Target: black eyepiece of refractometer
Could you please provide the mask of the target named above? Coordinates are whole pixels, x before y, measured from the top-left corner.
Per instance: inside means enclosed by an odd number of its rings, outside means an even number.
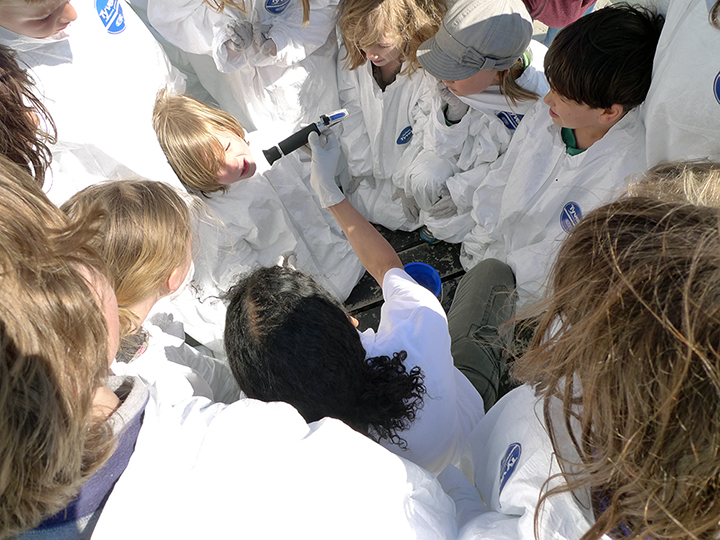
[[[282,157],[282,155],[278,147],[275,146],[269,149],[263,150],[263,154],[270,165],[271,165],[276,161]]]
[[[311,124],[294,133],[279,143],[276,147],[263,151],[266,158],[271,165],[278,159],[284,155],[287,155],[308,143],[308,135],[313,132],[320,134],[320,131],[317,124]]]

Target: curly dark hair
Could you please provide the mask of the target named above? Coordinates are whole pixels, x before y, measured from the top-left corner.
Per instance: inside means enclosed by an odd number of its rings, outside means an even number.
[[[399,434],[411,425],[423,403],[426,392],[423,373],[418,366],[408,370],[404,363],[407,357],[406,351],[395,352],[392,357],[382,356],[367,358],[358,333],[341,305],[309,276],[289,268],[271,267],[258,269],[243,278],[229,291],[225,333],[225,347],[232,371],[241,389],[249,397],[265,401],[284,401],[294,406],[309,423],[328,417],[340,419],[354,429],[373,438],[387,440],[405,449],[406,443]]]

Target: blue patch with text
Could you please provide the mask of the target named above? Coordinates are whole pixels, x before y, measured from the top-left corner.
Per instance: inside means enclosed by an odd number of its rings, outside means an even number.
[[[413,136],[413,131],[411,126],[408,126],[402,130],[396,142],[399,145],[407,144],[411,140]]]
[[[514,131],[518,126],[524,115],[518,115],[508,111],[499,111],[496,115],[503,123],[508,130]]]
[[[96,0],[95,5],[96,9],[101,21],[109,34],[118,34],[124,31],[126,27],[126,23],[122,7],[119,0]]]
[[[580,206],[574,202],[567,202],[563,208],[560,215],[560,222],[563,230],[568,233],[577,225],[582,217],[582,212]]]
[[[719,72],[714,81],[713,86],[714,95],[719,104],[720,102],[720,72]]]
[[[499,478],[500,484],[498,496],[501,493],[505,485],[515,470],[520,458],[522,452],[521,443],[512,443],[506,451],[504,456],[501,461],[500,468],[500,476]]]
[[[264,6],[266,11],[272,14],[279,14],[285,11],[291,0],[265,0]]]

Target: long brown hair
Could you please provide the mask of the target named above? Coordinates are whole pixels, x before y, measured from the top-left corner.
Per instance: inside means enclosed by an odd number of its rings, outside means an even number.
[[[536,530],[544,502],[559,492],[590,490],[594,497],[595,523],[581,540],[596,540],[609,533],[634,538],[671,539],[713,539],[720,533],[720,351],[720,210],[713,208],[641,198],[626,198],[590,212],[575,228],[561,248],[552,276],[552,291],[531,348],[515,365],[514,376],[534,386],[545,407],[545,420],[566,481],[551,490],[547,482],[536,512]],[[559,442],[569,436],[579,456],[579,462],[562,455]],[[550,415],[550,404],[561,401],[563,412],[561,419]]]
[[[41,188],[43,184],[46,170],[52,159],[51,153],[47,145],[56,143],[56,128],[53,120],[41,102],[33,92],[33,82],[27,72],[20,68],[14,51],[4,46],[0,46],[0,152],[10,160],[24,169],[34,177]]]
[[[106,271],[99,255],[86,244],[96,234],[92,221],[96,216],[73,224],[53,205],[20,167],[0,155],[0,434],[0,538],[5,539],[39,524],[41,520],[60,511],[76,496],[83,483],[103,464],[112,451],[112,432],[106,420],[92,415],[94,393],[108,373],[107,326],[87,277],[88,269],[95,275]]]

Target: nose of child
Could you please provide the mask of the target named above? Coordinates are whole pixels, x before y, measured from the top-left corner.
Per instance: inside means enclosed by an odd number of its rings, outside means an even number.
[[[544,96],[543,100],[545,103],[546,104],[551,107],[554,105],[554,101],[551,94],[552,94],[552,91],[550,91]]]
[[[73,6],[68,2],[64,7],[58,22],[61,24],[66,24],[75,21],[77,18],[77,13]]]

